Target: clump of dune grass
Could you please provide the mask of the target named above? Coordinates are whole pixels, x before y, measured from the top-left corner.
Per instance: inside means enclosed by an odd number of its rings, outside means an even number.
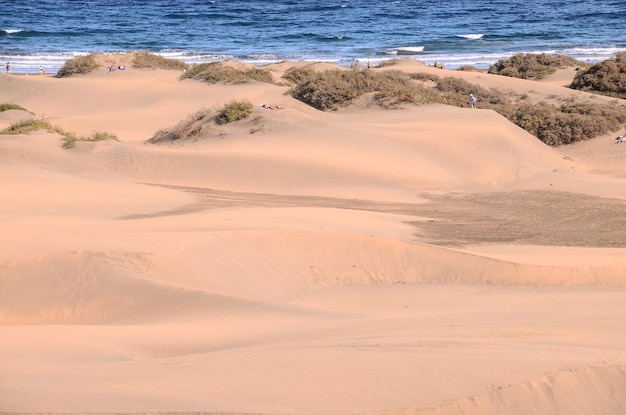
[[[10,103],[0,103],[0,112],[11,110],[19,110],[29,112],[29,111],[19,105]]]
[[[34,131],[43,130],[50,132],[60,132],[57,128],[52,126],[48,121],[42,118],[34,118],[36,119],[25,120],[16,122],[1,131],[0,130],[0,134],[13,135],[19,135],[28,134]]]
[[[626,51],[616,55],[613,59],[609,59],[593,65],[587,69],[579,71],[576,75],[570,87],[574,89],[620,98],[626,98]]]
[[[154,69],[177,70],[187,69],[189,65],[181,61],[174,59],[169,59],[153,53],[142,51],[138,51],[133,54],[132,67],[138,69]]]
[[[221,62],[212,62],[189,66],[191,67],[181,76],[181,79],[193,79],[213,84],[221,82],[224,83],[239,84],[253,81],[269,83],[274,83],[274,79],[270,71],[266,69],[256,67],[250,68],[237,68],[226,65]]]
[[[457,71],[474,72],[482,72],[481,70],[474,66],[470,65],[461,65],[457,70]]]
[[[207,122],[214,117],[214,112],[204,108],[190,115],[184,120],[180,122],[173,127],[168,129],[162,129],[156,132],[147,142],[153,144],[168,141],[174,141],[191,138],[197,138],[204,134],[208,129],[211,124]]]
[[[98,131],[86,136],[84,135],[77,136],[71,133],[65,133],[63,141],[63,148],[69,149],[74,147],[76,142],[80,141],[89,142],[96,142],[109,140],[118,141],[120,140],[114,134],[102,131]]]
[[[87,74],[100,67],[100,66],[96,61],[96,53],[92,53],[87,55],[73,58],[66,61],[62,68],[57,72],[56,76],[57,78],[68,77],[73,75],[82,74]]]
[[[215,111],[203,108],[192,114],[191,114],[171,128],[162,129],[156,132],[147,142],[153,144],[168,142],[174,142],[182,140],[196,140],[210,135],[215,124],[222,125],[247,118],[252,114],[253,104],[247,100],[243,100],[239,101],[235,100],[228,103],[216,115]],[[257,125],[262,118],[258,117],[254,120]],[[260,129],[253,129],[252,134]]]
[[[89,136],[81,135],[79,136],[73,133],[65,131],[57,126],[53,126],[46,120],[42,118],[38,118],[34,119],[26,120],[14,123],[0,132],[0,134],[11,135],[23,135],[40,130],[45,130],[48,132],[58,134],[62,136],[62,147],[68,149],[74,147],[77,141],[85,141],[92,142],[108,140],[112,140],[119,141],[117,137],[113,134],[105,132],[97,132]]]
[[[392,66],[397,64],[401,61],[399,59],[395,58],[391,59],[384,59],[379,62],[375,67],[380,68]]]
[[[488,69],[488,73],[524,79],[531,79],[538,80],[552,74],[559,68],[564,68],[574,66],[586,66],[586,64],[569,57],[560,55],[536,54],[530,54],[518,53],[509,58],[498,61]]]
[[[250,101],[246,100],[235,100],[226,104],[224,107],[216,117],[216,124],[223,125],[229,123],[238,121],[249,117],[252,113],[253,105]]]

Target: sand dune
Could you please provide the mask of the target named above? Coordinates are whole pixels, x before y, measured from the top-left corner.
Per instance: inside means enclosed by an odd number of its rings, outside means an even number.
[[[21,105],[35,114],[15,110],[0,112],[0,129],[20,119],[42,116],[65,130],[85,135],[101,129],[118,135],[119,142],[78,143],[74,149],[63,149],[59,135],[45,132],[0,137],[0,247],[0,413],[94,413],[431,414],[622,414],[626,409],[626,289],[626,146],[613,144],[612,135],[558,148],[549,147],[492,111],[429,105],[390,111],[360,106],[324,114],[284,94],[288,87],[264,84],[214,85],[178,80],[179,72],[135,70],[108,72],[103,68],[89,75],[63,79],[0,75],[3,100]],[[172,126],[202,108],[216,110],[229,100],[246,98],[255,104],[252,117],[235,125],[211,126],[201,139],[148,145],[147,141],[157,130]],[[530,99],[586,94],[563,88],[570,73],[562,72],[543,82],[517,80],[483,73],[446,71],[469,81],[528,94]],[[409,59],[392,68],[443,73]],[[277,78],[291,66],[304,64],[287,62],[268,66]],[[282,105],[281,111],[261,108],[262,103]]]

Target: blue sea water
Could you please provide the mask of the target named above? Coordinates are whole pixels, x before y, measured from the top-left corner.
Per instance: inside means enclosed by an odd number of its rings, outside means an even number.
[[[431,65],[436,61],[450,68],[467,65],[484,68],[517,52],[564,54],[584,61],[595,62],[607,59],[626,49],[626,0],[620,0],[353,0],[97,0],[0,0],[0,61],[10,61],[15,72],[36,72],[40,64],[49,72],[56,72],[68,58],[92,52],[114,53],[143,50],[192,63],[237,59],[259,65],[284,60],[326,61],[346,65],[355,59],[374,63],[402,54]]]

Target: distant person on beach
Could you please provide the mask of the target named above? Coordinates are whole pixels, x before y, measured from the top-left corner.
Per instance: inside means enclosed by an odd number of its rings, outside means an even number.
[[[626,142],[626,136],[622,136],[624,135],[616,137],[616,144],[619,144],[623,142]]]
[[[43,66],[40,65],[39,67],[39,71],[40,75],[44,75],[45,74]]]
[[[7,62],[6,66],[6,70],[7,74],[10,74],[11,72],[11,66],[10,62]]]
[[[475,94],[470,94],[470,106],[475,109],[477,105],[477,98],[473,95]]]
[[[116,66],[113,64],[111,64],[109,68],[109,72],[112,72],[116,70]]]

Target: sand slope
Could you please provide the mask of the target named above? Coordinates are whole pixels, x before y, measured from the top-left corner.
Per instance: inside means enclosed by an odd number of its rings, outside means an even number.
[[[58,413],[181,412],[298,414],[622,414],[626,408],[626,201],[625,148],[605,136],[564,148],[550,148],[494,112],[433,105],[389,111],[372,108],[356,108],[323,114],[285,95],[286,87],[262,84],[208,85],[178,78],[179,72],[126,70],[109,73],[104,69],[90,75],[66,79],[0,75],[3,99],[22,106],[69,131],[86,134],[103,129],[119,136],[120,142],[83,143],[64,151],[59,135],[43,132],[19,136],[0,136],[0,247],[0,413]],[[256,105],[252,117],[235,125],[213,126],[203,139],[155,145],[145,143],[158,129],[170,127],[201,108],[217,109],[230,100],[246,98]],[[479,73],[448,72],[485,85],[530,90],[536,95],[567,94],[561,78],[545,82],[511,80]],[[20,111],[0,112],[0,127],[33,115]],[[440,71],[406,60],[404,70]],[[265,102],[285,107],[274,112],[258,106]],[[271,65],[278,78],[289,64]]]

